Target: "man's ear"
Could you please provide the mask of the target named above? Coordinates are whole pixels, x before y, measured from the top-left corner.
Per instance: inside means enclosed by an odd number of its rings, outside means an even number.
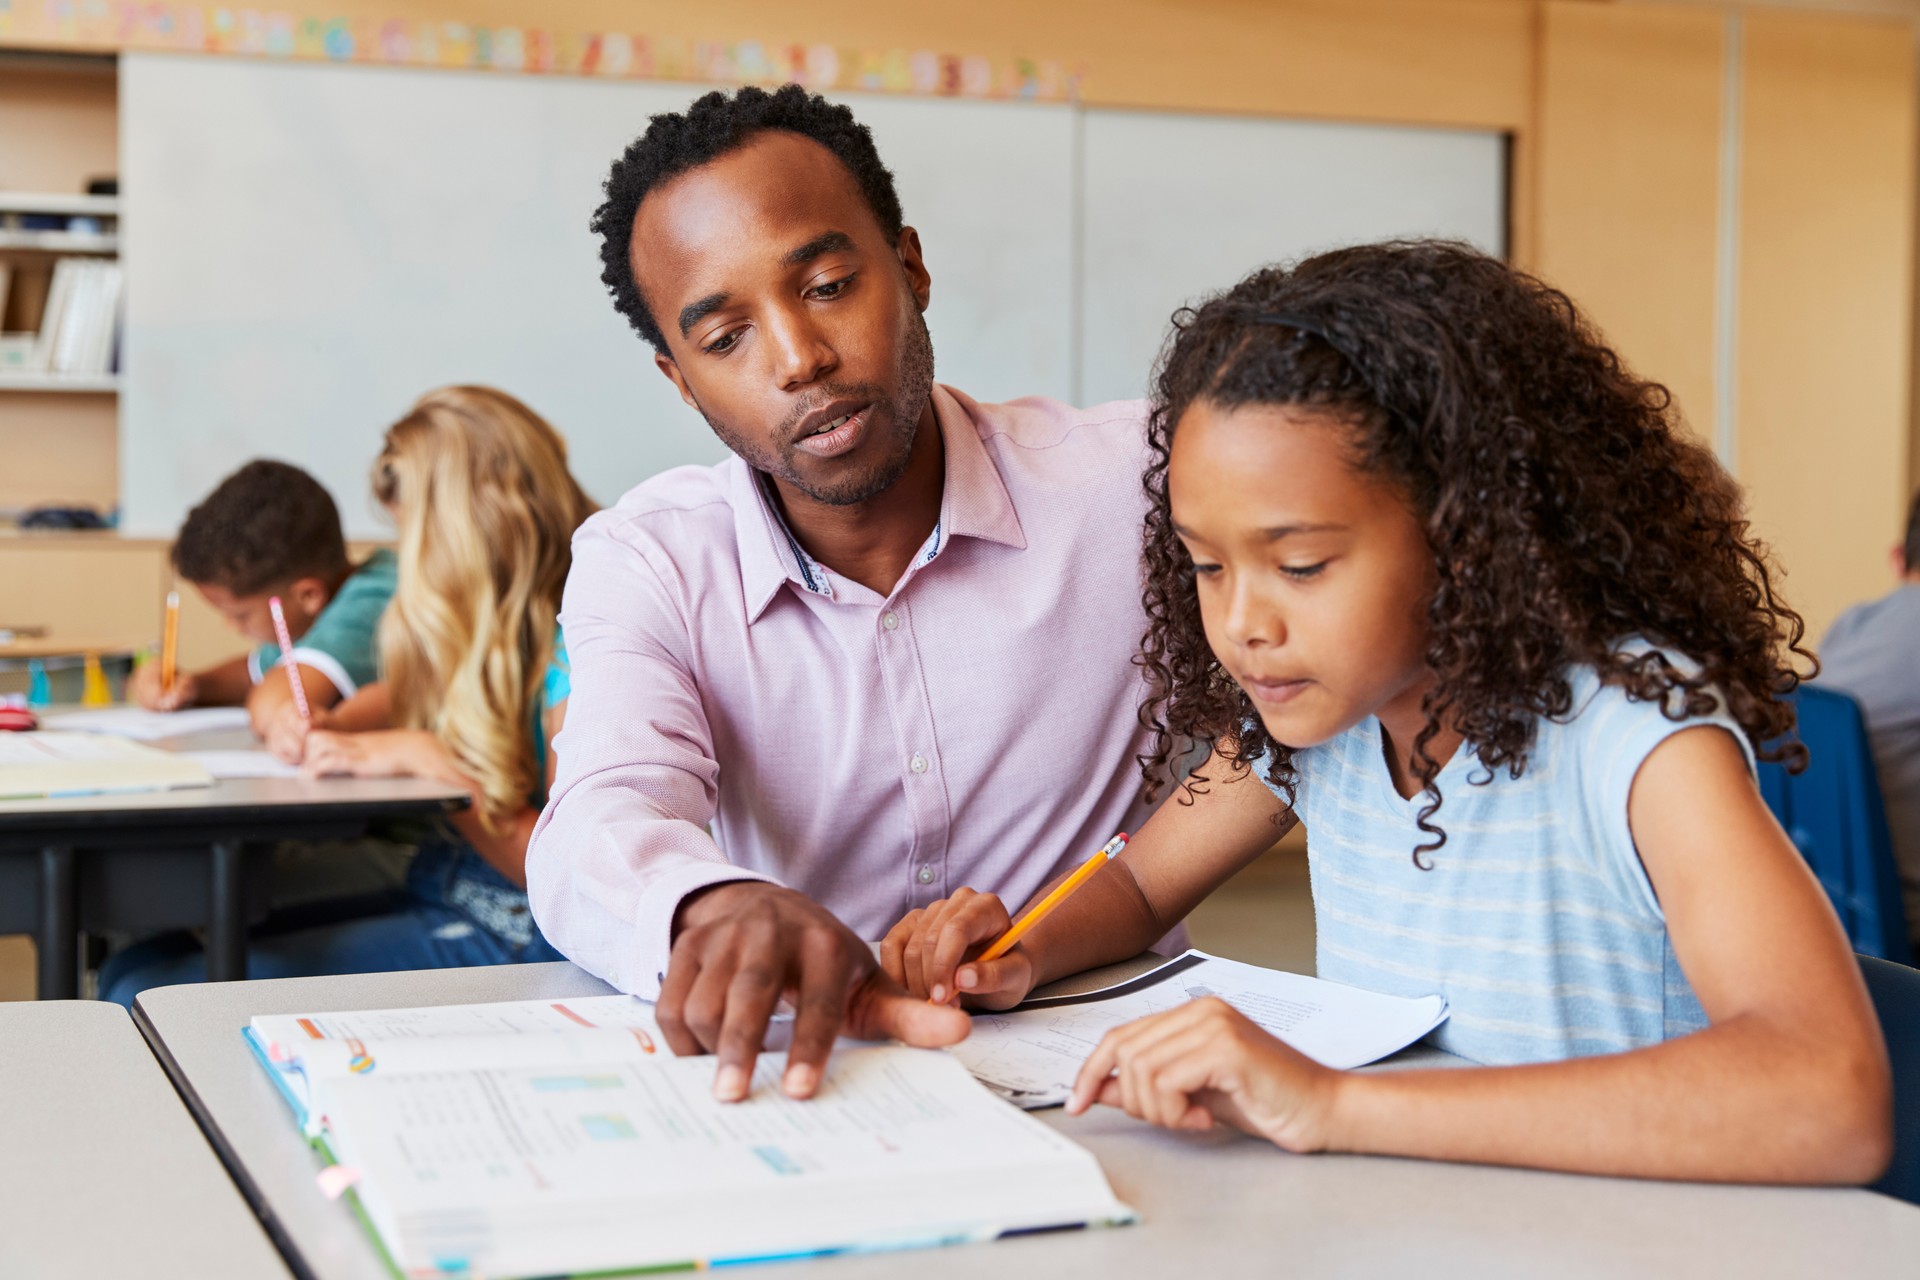
[[[1889,561],[1896,579],[1903,579],[1907,577],[1914,567],[1908,565],[1903,544],[1895,543],[1889,549]]]
[[[673,383],[685,403],[698,412],[699,406],[676,362],[672,357],[656,352],[654,357],[657,369]]]
[[[912,227],[904,227],[896,242],[896,251],[920,311],[924,312],[930,304],[931,278],[924,262],[923,252],[917,230]]]

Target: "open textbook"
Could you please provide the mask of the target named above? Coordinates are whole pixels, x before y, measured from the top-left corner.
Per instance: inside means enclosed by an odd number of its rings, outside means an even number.
[[[1026,1231],[1132,1222],[1089,1152],[989,1094],[945,1053],[892,1046],[838,1048],[817,1097],[796,1103],[779,1092],[780,1057],[762,1055],[748,1100],[726,1105],[712,1099],[713,1058],[673,1058],[646,1004],[626,995],[542,1001],[254,1018],[244,1033],[312,1140],[334,1164],[322,1178],[347,1185],[394,1268],[402,1276],[526,1277],[695,1266],[972,1241]]]
[[[950,1050],[984,1085],[1022,1108],[1037,1109],[1064,1103],[1082,1063],[1109,1029],[1208,995],[1220,997],[1287,1044],[1324,1065],[1347,1070],[1386,1057],[1427,1035],[1448,1016],[1444,996],[1395,997],[1306,976],[1257,967],[1192,950],[1159,969],[1111,989],[1035,1002],[1005,1013],[976,1013],[968,1039]]]

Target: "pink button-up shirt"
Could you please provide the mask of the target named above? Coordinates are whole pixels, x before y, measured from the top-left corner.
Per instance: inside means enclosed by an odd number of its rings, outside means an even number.
[[[939,526],[886,598],[814,562],[791,536],[755,472],[737,457],[710,468],[677,468],[643,483],[578,531],[562,612],[572,683],[551,797],[532,838],[527,864],[530,904],[545,936],[576,963],[626,991],[653,996],[668,962],[672,916],[686,894],[721,881],[765,878],[804,892],[866,938],[878,938],[906,912],[966,886],[998,892],[1014,905],[1145,816],[1136,757],[1147,743],[1137,717],[1145,686],[1131,659],[1144,629],[1140,582],[1145,407],[1129,402],[1082,411],[1041,398],[987,406],[940,385],[932,396],[946,456]]]

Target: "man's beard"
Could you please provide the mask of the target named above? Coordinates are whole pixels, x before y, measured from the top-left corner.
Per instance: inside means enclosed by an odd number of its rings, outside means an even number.
[[[893,487],[907,468],[922,413],[930,395],[935,371],[931,338],[923,317],[916,312],[902,354],[898,392],[891,400],[881,400],[881,388],[873,384],[829,384],[796,408],[778,430],[776,441],[768,446],[744,436],[699,407],[704,419],[726,446],[750,465],[824,505],[849,506],[865,502]],[[869,413],[880,410],[893,429],[880,458],[865,469],[841,475],[825,485],[802,478],[796,466],[794,435],[801,420],[818,407],[837,400],[870,401]]]

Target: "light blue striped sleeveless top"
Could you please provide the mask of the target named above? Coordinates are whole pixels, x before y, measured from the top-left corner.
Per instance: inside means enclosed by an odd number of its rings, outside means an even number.
[[[1673,954],[1662,913],[1628,832],[1627,801],[1638,767],[1662,740],[1684,729],[1710,723],[1731,731],[1752,764],[1752,752],[1736,723],[1724,714],[1670,721],[1655,704],[1631,700],[1587,667],[1572,676],[1573,710],[1564,720],[1542,720],[1524,776],[1489,770],[1464,746],[1436,779],[1444,801],[1434,820],[1448,835],[1426,872],[1414,866],[1410,851],[1427,840],[1414,823],[1426,797],[1402,798],[1394,789],[1385,763],[1380,724],[1372,717],[1323,745],[1296,753],[1297,812],[1307,826],[1319,977],[1396,995],[1445,994],[1452,1014],[1432,1038],[1439,1047],[1479,1063],[1517,1064],[1628,1050],[1700,1029],[1707,1021]]]

